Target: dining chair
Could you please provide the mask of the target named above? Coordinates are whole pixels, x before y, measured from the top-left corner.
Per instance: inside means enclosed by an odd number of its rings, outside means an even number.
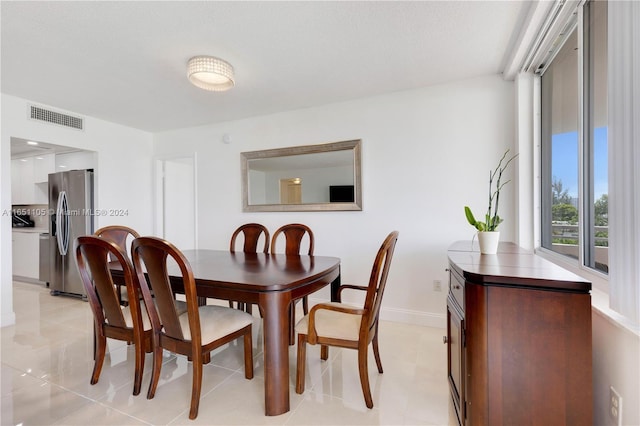
[[[298,333],[297,365],[296,378],[296,391],[299,395],[304,392],[305,380],[306,344],[321,344],[321,360],[328,360],[328,345],[358,350],[358,365],[361,384],[366,406],[372,409],[373,403],[370,390],[368,372],[368,344],[372,343],[374,355],[379,373],[383,373],[379,352],[378,337],[379,313],[381,304],[398,235],[398,231],[393,231],[386,238],[377,253],[373,265],[368,286],[362,286],[345,284],[340,286],[338,290],[338,302],[322,303],[315,305],[308,314],[294,327]],[[341,292],[346,289],[366,291],[363,309],[341,303]]]
[[[244,337],[244,361],[245,377],[250,380],[253,376],[252,327],[252,316],[239,310],[221,306],[209,305],[199,306],[194,277],[190,264],[179,249],[169,242],[155,237],[139,237],[134,240],[132,246],[132,259],[146,307],[150,317],[153,334],[153,370],[147,398],[152,399],[155,394],[161,374],[163,349],[187,356],[192,362],[193,376],[189,419],[197,418],[202,382],[203,365],[210,362],[211,351],[240,337]],[[176,310],[168,271],[173,271],[172,276],[179,276],[186,298],[187,312],[181,314]],[[154,297],[150,296],[153,290]]]
[[[236,252],[237,241],[242,233],[243,245],[241,250],[245,253],[257,253],[260,240],[263,239],[262,250],[263,253],[269,253],[270,235],[268,229],[263,225],[256,223],[248,223],[238,227],[233,233],[230,240],[230,252]],[[237,309],[244,310],[251,315],[252,312],[252,304],[249,303],[237,302]],[[233,307],[233,301],[229,301],[229,307]]]
[[[121,225],[111,225],[99,229],[93,234],[101,238],[114,243],[121,249],[128,259],[130,259],[129,255],[131,246],[134,239],[140,236],[138,232],[131,228]],[[176,295],[174,292],[174,301],[177,310],[182,313],[187,311],[186,302],[176,299]],[[118,295],[120,304],[125,305],[129,303],[125,292],[124,298],[120,288],[121,286],[119,282],[115,282],[118,289]],[[140,299],[142,297],[139,293]]]
[[[95,231],[93,235],[114,243],[128,256],[130,246],[132,241],[136,238],[140,236],[138,232],[129,227],[121,225],[109,225],[101,228]],[[118,299],[120,304],[126,304],[129,302],[123,296],[121,286],[116,282],[116,286],[118,290]]]
[[[131,262],[124,252],[113,242],[94,236],[83,236],[76,239],[76,260],[81,279],[86,292],[88,301],[94,317],[94,367],[90,382],[92,385],[98,383],[106,352],[106,337],[134,343],[135,351],[134,395],[138,395],[140,391],[144,365],[144,353],[152,353],[152,330],[150,322],[140,303],[130,303],[126,306],[122,306],[119,301],[117,288],[113,281],[109,268],[109,262],[118,262],[122,269],[126,290],[130,301],[138,301],[139,287]]]
[[[303,240],[306,234],[308,241],[308,255],[313,255],[314,249],[314,235],[311,229],[303,224],[294,223],[283,225],[274,232],[271,243],[271,252],[274,253],[276,249],[278,239],[282,234],[285,240],[284,247],[284,251],[286,255],[299,255],[302,249]],[[301,299],[297,299],[293,301],[290,313],[290,344],[293,345],[295,338],[295,304]],[[305,316],[308,312],[308,296],[302,297],[303,309]]]

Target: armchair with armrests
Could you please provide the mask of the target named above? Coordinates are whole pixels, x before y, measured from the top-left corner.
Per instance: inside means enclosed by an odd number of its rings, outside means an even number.
[[[300,394],[304,392],[305,380],[306,344],[321,344],[321,359],[328,360],[328,346],[333,346],[358,350],[358,366],[361,385],[366,405],[369,409],[373,407],[368,375],[368,345],[372,342],[374,355],[379,373],[383,373],[378,344],[378,328],[380,307],[398,235],[398,231],[393,231],[387,236],[379,250],[374,261],[368,286],[346,285],[341,285],[338,294],[341,301],[341,292],[346,289],[362,291],[366,291],[364,306],[360,308],[353,307],[339,302],[323,303],[314,306],[309,313],[295,326],[298,333],[298,342],[296,384],[296,392]]]

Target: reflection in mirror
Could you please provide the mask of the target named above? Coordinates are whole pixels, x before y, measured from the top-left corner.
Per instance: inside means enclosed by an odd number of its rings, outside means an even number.
[[[243,189],[243,211],[313,211],[362,210],[360,174],[360,140],[348,141],[241,153]]]

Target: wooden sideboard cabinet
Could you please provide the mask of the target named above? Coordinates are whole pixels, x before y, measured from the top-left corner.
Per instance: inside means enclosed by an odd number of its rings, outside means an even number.
[[[447,330],[448,374],[452,400],[460,425],[592,425],[592,342],[590,282],[511,243],[500,243],[497,255],[480,255],[477,245],[467,241],[453,243],[448,252],[450,281],[447,302]]]

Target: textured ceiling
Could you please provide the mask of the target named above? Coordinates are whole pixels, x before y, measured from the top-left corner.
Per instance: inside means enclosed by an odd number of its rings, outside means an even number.
[[[498,73],[530,5],[523,1],[321,2],[214,2],[150,1],[110,2],[104,1],[70,2],[1,1],[1,92],[78,114],[95,117],[149,131],[159,131],[200,125],[320,105],[484,75]],[[230,62],[236,69],[236,87],[226,92],[207,92],[192,86],[186,78],[186,60],[197,55],[218,56]]]

